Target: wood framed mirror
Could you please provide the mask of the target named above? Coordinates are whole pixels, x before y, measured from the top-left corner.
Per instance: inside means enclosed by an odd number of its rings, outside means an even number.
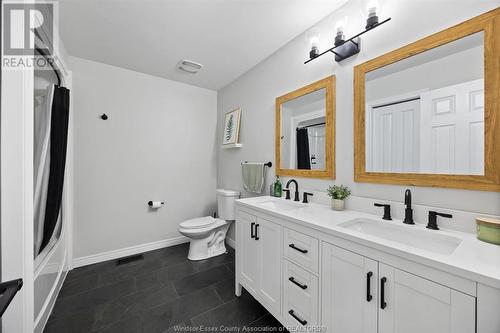
[[[333,179],[335,175],[334,164],[335,154],[334,150],[335,108],[335,76],[328,77],[276,98],[276,137],[275,141],[276,165],[276,175],[283,176],[291,176],[315,178],[328,178]]]
[[[354,176],[356,182],[362,182],[455,188],[491,191],[500,191],[500,8],[491,11],[356,66],[354,70]]]

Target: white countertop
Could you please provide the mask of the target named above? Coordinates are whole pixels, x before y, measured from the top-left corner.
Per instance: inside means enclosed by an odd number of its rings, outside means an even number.
[[[237,200],[237,205],[249,208],[311,228],[327,233],[333,236],[342,238],[394,255],[419,263],[433,267],[461,277],[479,282],[500,289],[500,246],[479,241],[473,234],[444,229],[438,231],[426,229],[424,224],[406,225],[400,220],[385,221],[378,216],[350,210],[340,211],[334,211],[329,206],[310,203],[299,209],[287,210],[265,207],[259,204],[266,201],[273,200],[285,201],[286,200],[268,196],[264,196]],[[432,234],[437,233],[458,238],[462,241],[453,253],[446,255],[420,249],[397,242],[369,235],[339,226],[339,224],[358,218],[366,218],[392,224],[420,230]]]

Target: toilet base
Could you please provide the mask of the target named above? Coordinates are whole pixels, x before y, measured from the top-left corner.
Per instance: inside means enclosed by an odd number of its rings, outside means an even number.
[[[190,238],[190,244],[188,256],[188,259],[194,261],[204,260],[210,258],[224,254],[227,252],[225,244],[225,237],[230,225],[229,223],[225,223],[224,225],[220,226],[215,229],[205,238]]]
[[[225,243],[221,246],[215,251],[203,251],[203,249],[208,250],[206,244],[202,244],[196,243],[204,240],[191,240],[190,242],[190,246],[188,255],[188,259],[192,261],[198,261],[203,260],[224,254],[227,252],[225,245]],[[200,251],[199,247],[202,247],[202,250]]]

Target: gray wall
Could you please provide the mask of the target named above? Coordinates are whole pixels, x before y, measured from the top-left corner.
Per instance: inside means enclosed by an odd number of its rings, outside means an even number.
[[[242,107],[240,138],[243,148],[231,150],[218,150],[218,161],[217,178],[218,186],[242,191],[242,196],[250,196],[242,190],[240,162],[245,161],[274,161],[275,116],[274,112],[275,98],[312,82],[333,74],[336,75],[336,183],[351,186],[354,196],[375,198],[385,200],[402,201],[406,186],[353,183],[353,66],[361,63],[497,7],[500,1],[419,1],[415,0],[395,1],[381,1],[382,17],[392,16],[391,21],[363,36],[361,53],[339,64],[334,62],[331,55],[326,55],[306,65],[302,63],[308,57],[309,45],[305,41],[305,34],[299,36],[229,85],[218,92],[218,138],[222,136],[224,113],[237,107]],[[500,215],[500,193],[419,187],[412,188],[414,203],[418,204]],[[348,15],[349,19],[345,32],[347,36],[353,35],[364,27],[364,20],[361,1],[352,0],[317,25],[321,33],[321,50],[332,44],[334,25],[337,17]],[[301,190],[306,189],[322,191],[335,181],[299,179]],[[267,178],[268,182],[274,178],[274,169],[270,169]]]
[[[73,71],[74,157],[74,257],[79,258],[104,252],[179,237],[177,230],[179,222],[187,219],[211,214],[215,206],[216,164],[216,92],[78,58],[70,57],[70,67]],[[166,203],[164,207],[155,211],[147,207],[148,200],[162,200]],[[110,118],[104,122],[98,117],[105,112]]]

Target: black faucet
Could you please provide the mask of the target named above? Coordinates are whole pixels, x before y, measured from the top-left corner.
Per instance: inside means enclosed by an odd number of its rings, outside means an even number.
[[[295,185],[295,190],[294,201],[300,201],[299,199],[299,195],[298,184],[296,180],[295,179],[291,179],[287,182],[286,187],[288,189],[289,189],[289,185],[292,183],[296,184]]]
[[[386,204],[374,203],[374,206],[379,207],[384,207],[384,214],[382,218],[382,219],[387,220],[392,220],[391,215],[391,208],[389,204]]]
[[[428,223],[427,228],[430,229],[435,230],[439,230],[437,223],[437,216],[439,216],[447,218],[452,218],[452,216],[451,214],[441,213],[434,211],[429,211],[428,219]]]
[[[411,207],[411,202],[412,200],[410,188],[405,191],[405,206],[406,204],[405,213],[405,217],[403,221],[403,223],[412,225],[415,224],[413,218],[413,211]]]

